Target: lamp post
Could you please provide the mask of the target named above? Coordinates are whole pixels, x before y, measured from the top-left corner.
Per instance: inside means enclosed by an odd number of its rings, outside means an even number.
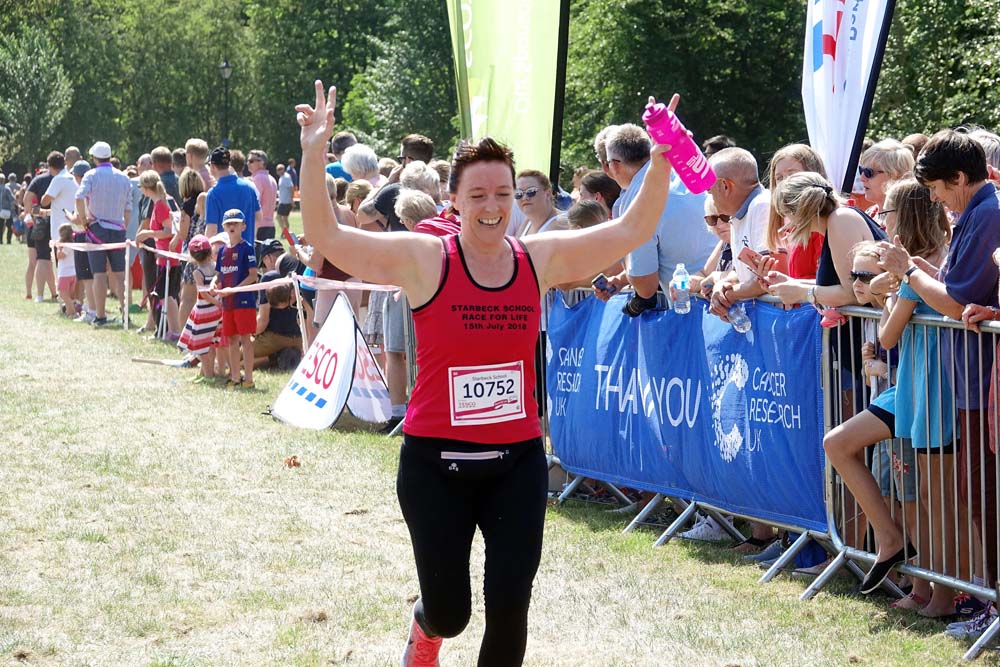
[[[222,145],[228,149],[229,144],[229,121],[228,117],[229,109],[229,80],[233,71],[233,67],[226,58],[223,63],[219,66],[220,75],[224,83],[224,107],[222,141]]]

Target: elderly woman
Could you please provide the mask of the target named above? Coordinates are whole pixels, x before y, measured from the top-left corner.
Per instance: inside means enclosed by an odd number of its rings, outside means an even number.
[[[914,158],[912,150],[907,146],[893,139],[885,139],[875,144],[861,154],[858,169],[864,189],[865,198],[873,204],[865,213],[875,218],[884,227],[884,216],[880,214],[884,207],[888,184],[911,175],[914,167]]]
[[[347,149],[342,156],[341,161],[343,168],[352,177],[352,182],[364,180],[370,183],[376,189],[385,184],[387,179],[379,172],[379,160],[375,152],[369,147],[363,144],[355,144]]]
[[[914,172],[918,181],[930,189],[932,198],[944,204],[957,218],[947,256],[940,270],[920,257],[912,257],[901,244],[883,243],[881,265],[912,289],[929,307],[956,321],[965,315],[972,324],[997,307],[998,269],[991,256],[1000,245],[1000,204],[995,186],[988,179],[986,156],[981,145],[970,136],[951,130],[944,130],[933,135],[919,155]],[[986,443],[986,398],[990,390],[990,371],[996,360],[990,337],[955,331],[945,342],[945,374],[953,373],[961,445],[958,450],[958,498],[960,510],[971,512],[975,538],[973,542],[974,573],[986,577],[987,586],[992,587],[997,576],[996,455]]]
[[[470,550],[477,527],[482,531],[487,556],[484,575],[486,622],[478,665],[520,666],[524,656],[532,582],[540,562],[547,487],[546,460],[534,392],[533,356],[540,322],[540,295],[551,286],[591,275],[652,237],[668,196],[670,171],[660,147],[654,148],[644,183],[626,214],[613,222],[578,231],[531,235],[521,240],[505,235],[515,195],[513,156],[510,150],[487,137],[475,143],[461,142],[455,152],[450,184],[452,206],[461,214],[461,233],[443,238],[407,232],[380,234],[339,225],[323,187],[325,149],[333,127],[335,88],[325,98],[322,83],[317,80],[315,106],[297,105],[303,152],[301,181],[304,230],[321,252],[349,272],[368,281],[401,286],[413,309],[419,373],[406,415],[396,491],[410,533],[421,590],[402,662],[403,667],[436,664],[442,639],[460,634],[471,617]],[[490,321],[503,327],[501,331],[481,324]]]

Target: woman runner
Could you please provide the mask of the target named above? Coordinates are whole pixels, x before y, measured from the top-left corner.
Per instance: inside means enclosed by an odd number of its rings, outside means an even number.
[[[419,375],[407,410],[397,481],[398,500],[411,537],[421,594],[415,606],[402,666],[436,666],[442,639],[460,635],[471,616],[470,549],[477,526],[485,541],[485,630],[478,661],[478,667],[509,667],[523,664],[532,583],[540,560],[547,491],[546,463],[534,392],[534,351],[540,323],[540,297],[549,287],[590,276],[624,256],[652,236],[667,199],[670,171],[662,146],[653,147],[652,163],[638,196],[622,218],[582,230],[533,235],[520,240],[505,236],[516,191],[512,151],[487,137],[476,143],[461,142],[455,152],[449,184],[452,204],[461,217],[461,233],[443,238],[406,232],[378,234],[337,224],[325,186],[326,149],[334,127],[335,87],[324,97],[323,84],[315,81],[315,106],[297,105],[302,147],[301,202],[304,230],[316,250],[349,273],[369,282],[401,286],[413,308]],[[675,94],[669,108],[678,106]]]

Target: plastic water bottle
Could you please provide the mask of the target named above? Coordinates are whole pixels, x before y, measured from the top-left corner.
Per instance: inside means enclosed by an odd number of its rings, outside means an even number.
[[[683,183],[692,193],[697,194],[707,191],[716,181],[716,175],[709,165],[706,157],[688,134],[686,129],[677,117],[663,103],[647,104],[642,118],[651,137],[659,144],[670,144],[671,150],[665,154]]]
[[[751,322],[742,303],[736,303],[728,310],[728,318],[734,329],[741,334],[746,334],[751,328]]]
[[[673,289],[673,303],[672,307],[674,311],[679,314],[685,314],[689,313],[691,308],[689,288],[690,286],[690,277],[683,263],[677,263],[670,285]]]

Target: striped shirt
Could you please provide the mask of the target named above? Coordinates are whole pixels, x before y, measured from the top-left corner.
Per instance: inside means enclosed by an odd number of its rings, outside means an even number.
[[[131,191],[131,184],[127,176],[109,163],[103,163],[85,173],[75,195],[77,200],[85,199],[91,217],[104,227],[115,229],[123,228],[125,223],[124,212],[132,210]]]

